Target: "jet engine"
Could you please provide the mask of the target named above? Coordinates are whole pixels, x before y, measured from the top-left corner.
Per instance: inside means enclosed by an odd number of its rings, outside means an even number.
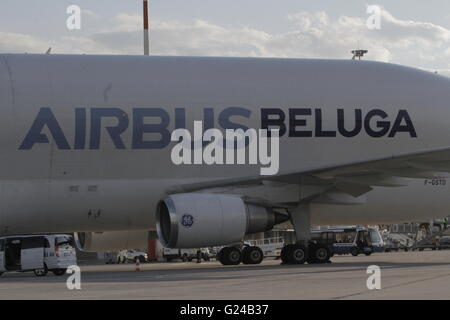
[[[197,193],[171,195],[160,201],[157,208],[156,217],[156,223],[159,240],[164,246],[172,248],[195,248],[229,244],[240,242],[245,235],[264,231],[272,229],[274,225],[287,221],[289,216],[276,212],[273,209],[244,202],[239,196],[232,195]]]

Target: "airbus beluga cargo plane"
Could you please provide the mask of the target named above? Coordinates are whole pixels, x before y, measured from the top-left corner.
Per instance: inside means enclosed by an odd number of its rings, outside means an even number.
[[[284,263],[324,262],[330,257],[327,248],[309,243],[311,224],[356,224],[387,223],[429,219],[448,215],[450,187],[445,176],[450,170],[450,80],[435,74],[393,64],[363,61],[283,59],[55,55],[0,55],[0,191],[0,235],[63,232],[81,232],[80,241],[86,250],[101,246],[112,249],[123,243],[131,244],[142,230],[158,230],[159,238],[166,246],[178,248],[226,245],[238,242],[247,234],[270,230],[276,224],[290,219],[295,229],[297,242],[283,248],[282,258]],[[170,134],[177,128],[193,128],[194,121],[202,121],[204,129],[276,129],[279,134],[279,168],[275,175],[260,175],[261,165],[174,164],[170,157],[174,143]],[[228,245],[221,252],[220,257],[223,264],[258,263],[261,255],[257,248],[239,249]]]

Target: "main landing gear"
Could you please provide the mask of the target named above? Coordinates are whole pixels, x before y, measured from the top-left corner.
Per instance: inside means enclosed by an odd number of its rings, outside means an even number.
[[[318,264],[329,263],[332,253],[330,249],[326,246],[320,244],[310,243],[306,246],[302,244],[289,244],[282,248],[281,255],[282,264],[303,264],[306,262],[310,264]]]
[[[312,241],[310,231],[311,227],[310,218],[310,203],[301,203],[290,212],[291,221],[294,227],[297,240],[295,244],[289,244],[284,247],[281,252],[281,256],[282,264],[302,264],[306,263],[313,264],[318,264],[329,263],[332,255],[333,255],[332,248],[320,242]],[[221,249],[217,257],[220,262],[224,265],[237,265],[241,263],[248,264],[257,264],[261,263],[264,257],[262,250],[260,248],[251,246],[245,246],[242,250],[238,247],[225,247]]]
[[[281,252],[281,256],[282,264],[303,264],[306,262],[310,264],[323,263],[329,263],[332,255],[332,250],[324,244],[322,244],[311,241],[311,236],[310,231],[311,227],[310,218],[310,206],[309,203],[300,204],[290,212],[290,218],[295,230],[297,243],[286,245]]]
[[[262,251],[259,247],[253,246],[245,246],[242,250],[237,247],[225,247],[220,250],[217,257],[220,262],[224,265],[239,265],[241,262],[245,264],[260,264],[265,256]]]

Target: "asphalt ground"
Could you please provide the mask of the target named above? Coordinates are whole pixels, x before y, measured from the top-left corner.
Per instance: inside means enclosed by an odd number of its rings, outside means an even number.
[[[135,264],[107,265],[81,265],[81,290],[68,290],[66,282],[70,275],[56,276],[50,273],[47,277],[38,278],[32,273],[6,273],[0,277],[0,299],[168,299],[180,299],[184,300],[199,299],[341,299],[450,299],[450,251],[425,251],[418,252],[380,253],[369,256],[337,256],[332,258],[333,263],[320,265],[280,265],[280,260],[266,260],[260,265],[223,266],[216,262],[201,263],[189,262],[155,263],[141,264],[141,271],[135,271]],[[379,266],[381,274],[381,289],[369,290],[367,286],[368,277],[367,268],[372,265]]]

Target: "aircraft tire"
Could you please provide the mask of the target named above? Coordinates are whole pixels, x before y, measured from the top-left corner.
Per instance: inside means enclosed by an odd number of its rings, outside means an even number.
[[[303,264],[307,261],[308,257],[308,249],[304,246],[300,244],[295,244],[290,247],[287,250],[286,254],[288,261],[289,264]]]
[[[225,264],[223,260],[223,250],[226,248],[221,248],[223,249],[220,249],[216,256],[216,260],[219,261],[222,265],[226,265]]]
[[[251,264],[256,265],[254,264],[259,264],[263,261],[264,257],[264,255],[262,251],[259,247],[253,246],[249,246],[251,247],[245,247],[242,251],[242,257],[243,255],[242,262],[245,264]]]
[[[311,245],[309,248],[309,252],[308,263],[311,264],[321,264],[328,263],[331,257],[331,253],[330,249],[326,246],[324,245],[318,244],[316,245]]]
[[[242,252],[239,248],[233,247],[223,247],[219,253],[219,261],[224,265],[239,265],[242,261]]]
[[[287,244],[289,245],[285,245],[281,250],[280,257],[282,261],[281,265],[282,264],[290,264],[289,259],[289,254],[288,254],[291,249],[293,245],[294,244]]]

